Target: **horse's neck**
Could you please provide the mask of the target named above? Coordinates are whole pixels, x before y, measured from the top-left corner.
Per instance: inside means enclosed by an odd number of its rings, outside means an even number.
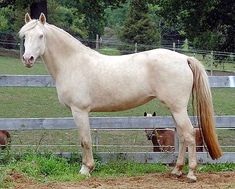
[[[92,50],[83,45],[83,44],[74,38],[64,31],[54,26],[48,25],[46,30],[46,47],[44,55],[42,57],[48,69],[54,80],[56,80],[56,79],[60,73],[64,73],[67,68],[71,67],[67,64],[73,64],[71,63],[75,61],[74,55],[79,56],[84,56],[85,53],[89,53],[89,51],[93,51]],[[77,62],[75,63],[79,64],[78,60],[76,60]]]

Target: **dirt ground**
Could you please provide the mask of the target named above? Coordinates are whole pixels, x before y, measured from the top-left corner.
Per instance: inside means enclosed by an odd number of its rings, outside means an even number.
[[[42,183],[37,183],[34,181],[28,180],[17,175],[13,175],[15,182],[15,189],[139,189],[181,189],[185,188],[190,189],[235,189],[235,172],[227,172],[225,173],[201,173],[197,174],[198,181],[194,183],[189,183],[185,175],[179,178],[177,178],[169,174],[147,174],[143,176],[129,177],[107,178],[103,178],[91,177],[87,179],[80,182],[60,182],[46,183],[48,184]]]

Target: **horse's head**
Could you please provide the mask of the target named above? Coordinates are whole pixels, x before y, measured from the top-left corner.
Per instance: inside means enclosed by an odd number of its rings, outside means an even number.
[[[21,29],[19,32],[19,35],[22,40],[23,38],[24,44],[23,43],[25,50],[23,56],[21,52],[22,57],[22,61],[26,67],[30,68],[31,67],[35,64],[34,63],[38,57],[44,54],[45,48],[45,38],[44,27],[43,27],[46,22],[46,18],[44,14],[42,12],[38,20],[32,20],[29,14],[27,13],[25,16],[25,24]]]

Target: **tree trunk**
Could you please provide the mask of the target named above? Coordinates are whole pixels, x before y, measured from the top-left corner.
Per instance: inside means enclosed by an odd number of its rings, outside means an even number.
[[[33,2],[30,7],[30,14],[32,19],[38,19],[41,13],[44,13],[47,19],[47,0],[38,0],[34,2]]]

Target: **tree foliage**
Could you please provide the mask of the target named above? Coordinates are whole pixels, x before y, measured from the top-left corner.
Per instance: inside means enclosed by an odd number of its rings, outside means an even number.
[[[133,43],[145,44],[149,45],[154,44],[158,44],[159,41],[171,43],[176,39],[183,40],[188,39],[190,46],[192,45],[196,48],[211,50],[226,51],[235,52],[235,4],[234,0],[212,0],[208,1],[180,0],[149,0],[145,1],[137,0],[47,0],[48,12],[48,22],[56,25],[62,28],[76,36],[93,40],[96,38],[96,34],[102,35],[104,31],[104,26],[111,27],[120,37],[124,42]],[[24,23],[24,16],[26,12],[30,12],[30,5],[34,2],[43,1],[41,0],[2,0],[0,3],[0,32],[16,33]]]
[[[67,6],[64,5],[58,1],[48,1],[48,22],[62,28],[67,31],[73,35],[83,38],[87,38],[88,34],[87,30],[84,24],[84,15],[77,11],[77,9],[72,7],[71,8]]]
[[[127,3],[121,4],[119,7],[115,8],[109,7],[105,9],[105,14],[104,18],[105,22],[105,26],[114,29],[117,33],[124,24],[125,20],[125,19],[127,16],[129,5],[128,1]]]
[[[96,38],[96,34],[100,35],[103,34],[105,22],[104,18],[105,14],[105,9],[108,7],[116,7],[126,1],[127,0],[81,0],[73,1],[65,0],[66,4],[65,6],[70,7],[76,8],[79,13],[84,15],[84,24],[87,29],[88,33],[88,38],[93,40]]]
[[[149,11],[148,6],[145,1],[139,0],[132,0],[130,3],[129,10],[126,21],[125,20],[124,26],[121,33],[121,38],[124,42],[131,43],[148,44],[146,45],[157,44],[159,41],[159,37],[157,29],[156,31],[156,26],[154,22],[152,22],[148,13]]]
[[[160,14],[170,26],[174,25],[182,33],[184,33],[190,41],[192,41],[195,47],[205,49],[212,50],[231,51],[235,51],[235,37],[234,39],[235,31],[235,5],[234,0],[217,0],[205,1],[183,0],[161,0],[160,2],[161,10]]]

